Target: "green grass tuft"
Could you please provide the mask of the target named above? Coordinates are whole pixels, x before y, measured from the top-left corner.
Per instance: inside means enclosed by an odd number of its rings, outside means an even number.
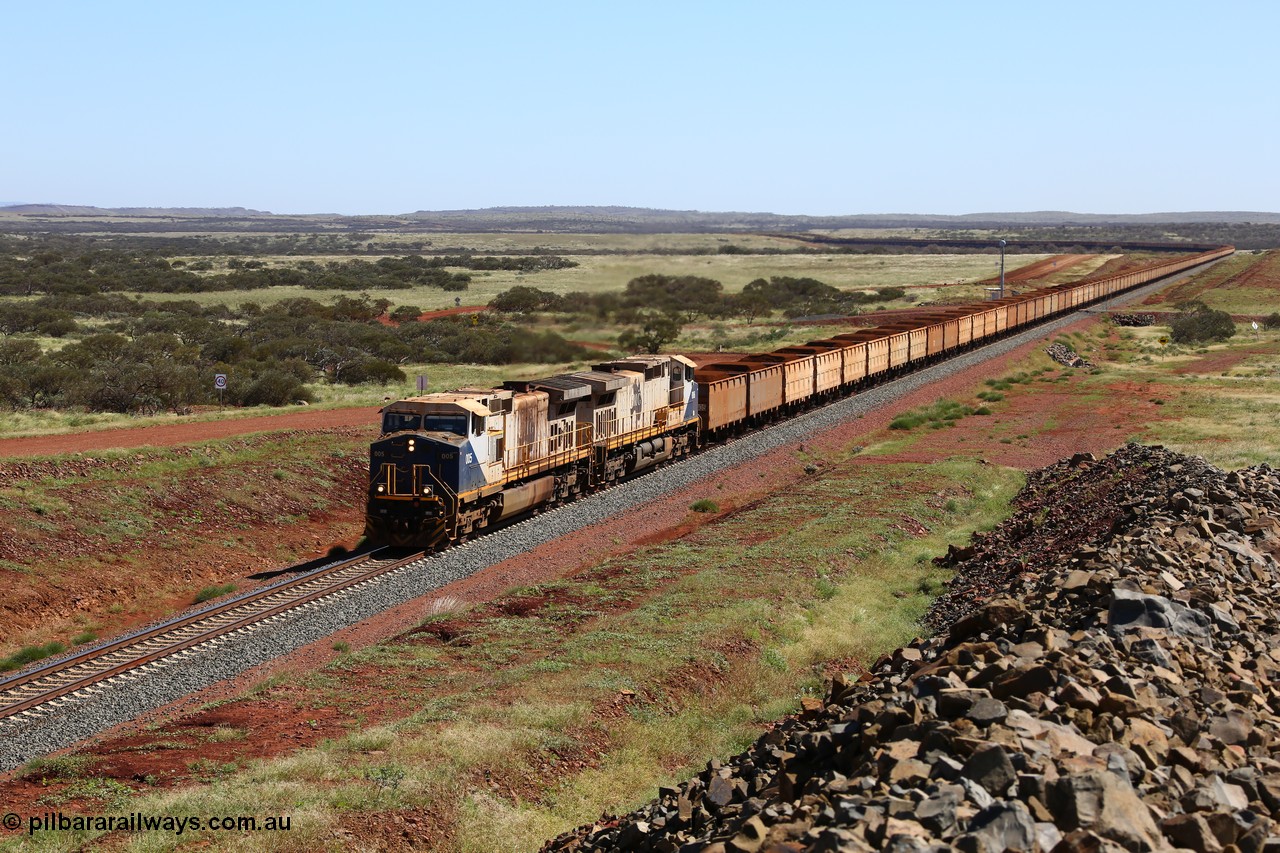
[[[90,767],[90,760],[87,756],[79,755],[63,755],[59,756],[36,758],[29,762],[20,769],[17,774],[19,778],[27,779],[42,778],[74,779],[83,776]]]
[[[929,406],[899,415],[890,423],[889,428],[896,430],[910,430],[926,424],[932,429],[940,429],[954,425],[957,420],[976,412],[972,408],[954,401],[942,399]]]
[[[67,647],[62,643],[54,641],[41,645],[27,646],[12,654],[0,660],[0,671],[8,671],[20,668],[28,664],[66,651]]]
[[[193,603],[202,603],[236,591],[237,585],[230,583],[208,586],[198,591],[193,599]]]

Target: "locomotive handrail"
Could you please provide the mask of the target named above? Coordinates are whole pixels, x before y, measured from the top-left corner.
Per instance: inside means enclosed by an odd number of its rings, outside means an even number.
[[[575,444],[570,448],[558,450],[539,458],[536,463],[524,462],[507,468],[502,480],[503,484],[524,479],[536,473],[555,468],[567,463],[589,457],[591,453],[590,436],[591,424],[578,424],[574,431]],[[536,440],[527,444],[516,446],[516,450],[532,447],[542,440]],[[578,436],[585,433],[588,441],[585,445],[577,443]],[[545,439],[549,445],[551,439]]]

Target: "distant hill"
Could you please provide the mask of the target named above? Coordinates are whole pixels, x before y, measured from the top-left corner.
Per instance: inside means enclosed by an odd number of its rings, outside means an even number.
[[[562,216],[569,218],[676,219],[720,219],[837,220],[861,223],[895,222],[895,227],[904,223],[915,225],[934,222],[944,222],[952,225],[994,221],[1009,224],[1109,224],[1211,222],[1265,222],[1280,223],[1280,213],[1237,211],[1178,212],[1131,214],[1103,214],[1054,211],[969,213],[959,215],[894,213],[821,216],[776,214],[765,212],[715,212],[642,208],[619,206],[525,206],[460,210],[418,211],[407,216],[417,218],[484,218]]]
[[[1205,223],[1224,224],[1280,224],[1280,213],[1260,212],[1183,212],[1132,214],[1084,214],[1058,211],[977,213],[958,215],[914,214],[860,214],[836,216],[783,215],[764,212],[704,212],[606,206],[552,206],[544,207],[501,207],[473,210],[418,211],[404,216],[421,224],[457,230],[462,222],[477,229],[512,228],[554,231],[576,231],[588,226],[607,230],[674,231],[779,231],[860,228],[987,228],[1007,226],[1101,226]]]
[[[189,217],[198,218],[207,217],[273,216],[270,212],[237,207],[231,208],[102,208],[91,206],[19,203],[0,203],[0,213],[10,213],[23,215],[72,216],[79,217],[94,216]]]

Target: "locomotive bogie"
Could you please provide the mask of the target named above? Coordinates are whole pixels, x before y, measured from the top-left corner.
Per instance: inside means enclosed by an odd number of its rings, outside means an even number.
[[[397,401],[384,409],[384,437],[372,445],[366,532],[372,541],[428,549],[464,540],[478,529],[578,495],[686,452],[698,438],[697,387],[693,380],[692,363],[680,356],[635,357],[598,366],[591,371],[513,383],[499,389],[472,388]]]

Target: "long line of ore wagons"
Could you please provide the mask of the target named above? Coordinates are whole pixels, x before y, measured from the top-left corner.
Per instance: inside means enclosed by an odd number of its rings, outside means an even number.
[[[555,504],[696,449],[703,442],[777,418],[876,381],[906,372],[1009,332],[1234,252],[1232,247],[1221,248],[1090,281],[1035,289],[1002,299],[923,311],[899,322],[759,354],[697,366],[683,355],[637,356],[596,365],[593,370],[505,383],[502,388],[471,388],[404,399],[383,408],[382,437],[371,445],[366,535],[375,543],[432,550],[464,539],[478,529],[538,507]]]
[[[723,363],[712,363],[696,369],[703,429],[709,436],[810,404],[814,397],[837,396],[867,381],[906,372],[1009,332],[1197,265],[1231,254],[1235,248],[1222,248],[1083,283],[1069,283],[1032,290],[997,300],[929,310],[925,309],[894,324],[870,328]]]

